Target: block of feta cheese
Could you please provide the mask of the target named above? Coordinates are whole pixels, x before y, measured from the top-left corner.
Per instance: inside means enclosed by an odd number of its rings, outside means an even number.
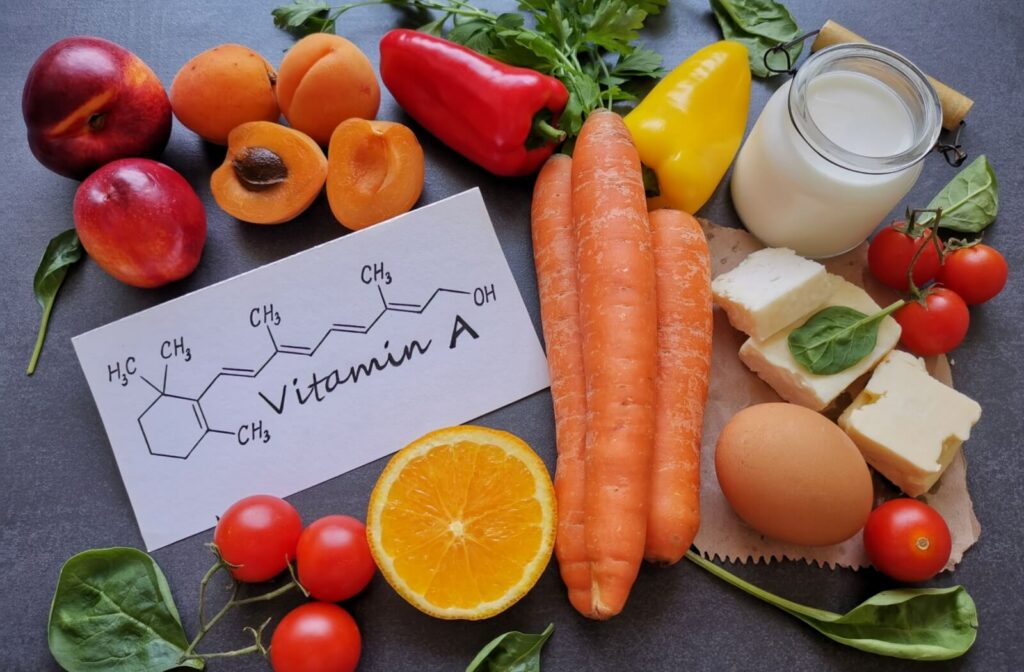
[[[802,319],[763,341],[751,338],[744,342],[739,351],[739,358],[785,400],[819,411],[824,409],[858,378],[872,369],[898,342],[901,330],[899,324],[890,316],[886,316],[879,324],[875,347],[867,356],[849,368],[836,374],[818,375],[807,371],[793,357],[788,348],[788,335],[807,320]],[[830,275],[826,278],[839,287],[825,301],[809,314],[803,316],[808,319],[819,310],[829,306],[848,306],[870,316],[881,309],[863,289],[836,276]]]
[[[971,428],[981,417],[981,407],[977,402],[930,376],[921,360],[905,352],[893,351],[879,364],[865,388],[839,418],[838,423],[856,443],[868,463],[910,496],[916,497],[929,491],[951,462],[961,444],[969,438]]]
[[[821,264],[796,255],[794,251],[784,248],[765,248],[749,254],[736,268],[715,278],[712,283],[713,299],[726,313],[732,326],[759,340],[764,340],[808,314],[825,301],[834,288],[829,282],[827,270]]]

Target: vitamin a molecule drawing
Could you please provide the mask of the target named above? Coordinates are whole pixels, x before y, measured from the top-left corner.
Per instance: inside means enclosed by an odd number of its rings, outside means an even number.
[[[439,286],[421,303],[389,301],[383,288],[392,283],[392,275],[380,262],[362,266],[360,277],[363,285],[375,284],[381,308],[364,321],[342,321],[330,323],[320,337],[308,345],[282,343],[275,337],[274,328],[282,324],[282,315],[271,302],[248,308],[248,327],[265,330],[270,347],[268,356],[249,367],[221,367],[198,394],[187,395],[174,393],[168,389],[169,360],[191,362],[193,354],[184,337],[167,338],[160,344],[159,353],[165,364],[160,378],[148,377],[140,373],[137,359],[133,355],[107,365],[107,383],[126,386],[137,377],[157,395],[136,418],[143,442],[151,455],[165,458],[188,459],[210,434],[232,436],[239,446],[270,443],[271,429],[262,418],[242,423],[233,430],[219,427],[208,419],[202,400],[224,378],[256,379],[275,359],[286,356],[312,358],[335,333],[367,335],[390,313],[423,314],[443,296],[467,297],[477,307],[497,300],[493,284],[480,286],[470,291]],[[405,363],[428,352],[432,342],[413,340],[396,351],[390,351],[390,341],[384,341],[385,353],[345,369],[336,369],[320,377],[314,373],[310,384],[301,384],[294,378],[291,386],[282,386],[280,396],[258,394],[273,412],[281,416],[292,392],[297,404],[322,401],[340,385],[356,383],[361,379]],[[448,348],[454,348],[461,337],[478,338],[479,334],[461,315],[456,313]]]

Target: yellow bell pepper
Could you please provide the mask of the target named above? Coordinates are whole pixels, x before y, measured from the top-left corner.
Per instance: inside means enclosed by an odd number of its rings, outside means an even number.
[[[723,177],[738,150],[745,131],[749,105],[751,78],[746,47],[736,42],[720,41],[702,48],[670,72],[625,118],[642,162],[654,171],[658,178],[660,197],[652,199],[651,207],[669,207],[694,213],[708,200]]]

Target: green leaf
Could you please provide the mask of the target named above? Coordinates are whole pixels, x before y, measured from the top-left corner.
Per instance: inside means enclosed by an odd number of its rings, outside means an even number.
[[[668,0],[626,0],[627,4],[640,8],[649,15],[658,15],[664,7],[668,6]]]
[[[569,92],[569,99],[559,121],[559,127],[571,137],[575,137],[580,132],[586,114],[601,106],[600,99],[602,92],[597,82],[591,78],[583,77],[578,77],[565,81]]]
[[[883,318],[903,305],[904,301],[900,300],[878,312],[868,315],[847,306],[829,306],[812,315],[804,324],[790,333],[787,340],[790,353],[799,364],[812,374],[821,375],[835,374],[850,368],[872,352],[876,344],[879,324]]]
[[[888,590],[878,593],[845,614],[839,614],[799,604],[773,594],[743,580],[689,550],[686,555],[689,560],[728,583],[797,618],[832,640],[851,647],[874,654],[913,660],[946,660],[961,656],[971,648],[977,638],[978,620],[975,602],[963,587]]]
[[[330,16],[331,6],[324,2],[312,0],[294,0],[291,4],[279,6],[272,10],[275,26],[300,37],[317,32],[335,32],[335,22]]]
[[[540,672],[540,658],[541,650],[553,632],[554,624],[549,624],[541,634],[530,634],[514,631],[504,633],[487,644],[477,655],[466,668],[466,672]]]
[[[72,228],[61,233],[50,240],[37,268],[33,282],[33,286],[36,299],[43,311],[36,342],[27,370],[28,376],[34,373],[45,338],[49,319],[56,297],[70,267],[82,258],[82,248],[76,230]]]
[[[942,217],[939,227],[967,233],[977,233],[988,227],[995,219],[998,213],[998,182],[993,169],[985,155],[981,155],[958,173],[932,200],[928,205],[929,209],[942,208]],[[929,215],[927,219],[921,218],[921,223],[926,223],[933,218]]]
[[[495,42],[496,27],[492,22],[481,20],[472,20],[459,23],[449,30],[445,38],[483,54],[489,54]]]
[[[658,53],[644,46],[638,46],[631,54],[620,56],[610,71],[612,75],[627,78],[648,78],[661,77],[664,73],[661,67],[663,57]]]
[[[606,0],[596,4],[593,15],[589,19],[584,39],[611,52],[623,54],[629,54],[634,48],[632,44],[638,37],[638,31],[643,28],[647,13],[638,6],[632,6],[620,0]]]
[[[794,18],[785,6],[773,0],[709,0],[713,12],[725,38],[742,43],[747,48],[752,75],[764,78],[772,75],[764,65],[764,55],[770,48],[792,40],[800,35],[800,30]],[[802,42],[786,49],[794,65],[802,49]],[[772,67],[785,68],[786,60],[784,54],[778,54],[772,61]]]
[[[153,559],[144,552],[131,548],[109,548],[85,551],[69,559],[62,568],[51,607],[48,628],[49,649],[56,660],[67,672],[162,672],[182,667],[203,670],[202,660],[180,661],[189,644],[164,575]]]

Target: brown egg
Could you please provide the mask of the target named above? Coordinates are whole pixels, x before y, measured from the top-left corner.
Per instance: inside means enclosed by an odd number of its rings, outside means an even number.
[[[847,540],[865,525],[873,503],[872,479],[865,461],[854,443],[838,426],[815,411],[790,403],[766,403],[749,407],[736,414],[721,431],[716,448],[716,471],[723,493],[737,514],[750,526],[769,537],[801,545],[828,545]]]

